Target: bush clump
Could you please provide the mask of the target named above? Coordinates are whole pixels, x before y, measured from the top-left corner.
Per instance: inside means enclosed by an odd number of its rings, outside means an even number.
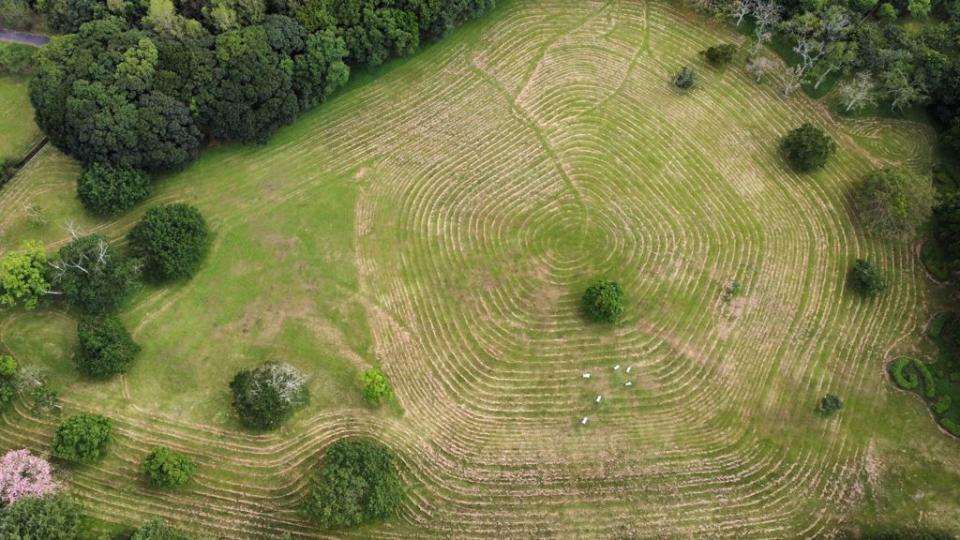
[[[61,459],[76,463],[92,463],[97,461],[105,455],[112,438],[112,426],[110,420],[100,415],[83,414],[70,417],[61,424],[57,429],[52,447],[52,454]]]
[[[824,416],[831,416],[842,409],[843,404],[839,397],[833,394],[828,393],[818,402],[818,411]]]
[[[854,289],[862,296],[866,298],[874,297],[885,291],[887,287],[886,281],[882,273],[875,265],[868,261],[862,259],[858,259],[850,270],[850,282]]]
[[[696,83],[696,75],[694,71],[686,65],[673,77],[673,84],[677,87],[684,90],[692,88]]]
[[[587,317],[595,321],[610,323],[616,322],[623,314],[625,298],[624,291],[618,283],[610,280],[601,280],[587,288],[582,300],[583,308]]]
[[[403,500],[403,492],[396,468],[396,456],[388,447],[369,439],[348,439],[335,442],[327,451],[320,469],[312,477],[309,491],[303,506],[304,513],[324,527],[350,527],[392,516]]]
[[[162,281],[189,278],[197,272],[207,250],[208,228],[205,220],[196,208],[182,203],[154,207],[147,211],[140,222],[132,228],[128,236],[129,245],[133,254],[142,260],[144,273],[149,278],[155,281]]]
[[[712,46],[703,51],[704,57],[712,64],[719,67],[725,66],[731,62],[736,54],[737,48],[734,44],[721,44]]]
[[[190,481],[195,469],[193,461],[187,456],[164,447],[158,447],[149,453],[144,461],[143,465],[146,476],[151,484],[158,487],[180,487]]]
[[[118,308],[136,286],[139,273],[137,262],[116,254],[104,237],[96,234],[77,238],[59,250],[57,260],[52,263],[54,269],[50,281],[62,291],[66,300],[73,306],[83,312],[93,314],[101,314],[113,311]]]
[[[88,211],[98,216],[109,217],[120,215],[148,197],[151,189],[150,179],[146,173],[129,167],[115,167],[100,163],[94,163],[85,170],[78,180],[77,193],[82,204]]]
[[[387,400],[392,399],[393,395],[392,387],[388,378],[381,370],[375,368],[371,368],[360,373],[358,377],[362,387],[364,397],[371,403],[378,404]]]
[[[76,364],[79,371],[85,375],[93,377],[107,377],[121,373],[125,373],[140,350],[140,346],[135,343],[119,319],[112,317],[83,317],[78,325],[79,353],[76,358]]]
[[[233,405],[242,423],[247,427],[266,430],[276,428],[292,415],[294,411],[305,404],[309,397],[304,376],[291,365],[278,363],[265,363],[256,369],[239,371],[229,385],[233,395]]]
[[[781,150],[789,164],[798,172],[808,172],[820,168],[825,165],[830,156],[836,152],[836,143],[821,129],[809,123],[804,123],[801,127],[794,129],[785,136],[781,142]]]
[[[870,173],[854,187],[853,195],[854,203],[860,220],[869,231],[880,236],[893,238],[912,236],[923,223],[929,218],[934,200],[934,189],[929,179],[916,177],[903,171],[890,168],[885,168]]]

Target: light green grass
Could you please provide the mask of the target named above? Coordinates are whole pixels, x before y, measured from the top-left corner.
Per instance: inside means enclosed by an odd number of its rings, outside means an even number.
[[[280,532],[315,533],[294,511],[307,474],[327,444],[345,435],[373,435],[399,451],[410,500],[392,523],[334,535],[359,538],[604,538],[631,531],[639,537],[823,538],[844,527],[918,524],[960,529],[954,496],[960,465],[954,442],[938,432],[925,407],[884,382],[885,362],[922,346],[931,287],[911,246],[885,244],[862,236],[850,215],[846,198],[853,183],[877,165],[929,166],[931,131],[906,121],[832,118],[826,106],[801,96],[785,102],[773,82],[756,86],[738,65],[712,71],[697,55],[706,45],[735,40],[734,32],[662,3],[515,0],[416,55],[362,78],[262,146],[213,147],[188,169],[160,180],[151,199],[114,223],[84,217],[71,193],[77,168],[51,149],[0,194],[0,205],[31,200],[49,208],[49,224],[32,227],[21,212],[1,219],[9,244],[37,236],[54,249],[64,238],[64,219],[119,241],[148,206],[178,200],[199,206],[215,232],[211,252],[199,274],[189,282],[142,290],[120,314],[144,349],[129,375],[104,384],[82,381],[71,368],[73,319],[54,308],[0,317],[0,342],[26,364],[46,366],[62,391],[67,411],[100,410],[118,422],[118,443],[103,465],[69,470],[69,485],[98,520],[131,524],[157,514],[187,529],[230,538],[276,538]],[[309,373],[313,401],[277,434],[241,431],[230,413],[226,383],[236,370],[268,359],[289,361]],[[825,127],[840,149],[824,170],[802,177],[789,172],[776,150],[780,136],[807,120]],[[139,478],[139,461],[160,442],[186,452],[200,464],[196,484],[174,494],[152,490]],[[614,328],[583,323],[577,308],[583,289],[598,276],[619,280],[628,294],[626,319]],[[0,422],[1,446],[47,447],[56,421],[32,416],[21,403]],[[846,269],[859,256],[878,262],[892,282],[887,295],[867,303],[845,290]],[[401,408],[372,409],[363,403],[354,378],[359,368],[379,365],[392,378]],[[684,95],[671,88],[670,76],[687,63],[699,70],[700,86]],[[842,397],[845,409],[829,420],[814,413],[817,401],[828,391]],[[723,290],[734,278],[743,283],[743,295],[724,302]]]
[[[5,160],[12,162],[19,161],[41,137],[41,133],[34,123],[27,90],[26,79],[12,76],[1,76],[0,81],[0,161]]]

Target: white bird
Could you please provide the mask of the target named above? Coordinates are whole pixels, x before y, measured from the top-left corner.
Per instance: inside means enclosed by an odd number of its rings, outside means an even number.
[[[584,418],[583,416],[580,422],[581,425],[586,425],[588,422],[588,417],[585,416]]]
[[[590,379],[591,377],[591,373],[587,372],[586,372],[582,374],[582,378],[585,379]]]
[[[628,366],[625,370],[626,373],[630,373],[632,369],[632,366]]]
[[[602,395],[598,395],[595,399],[595,403],[599,404],[602,400]]]
[[[614,370],[619,370],[621,366],[619,365],[621,364],[618,364],[613,367]]]
[[[632,381],[626,381],[625,386],[627,387],[631,387],[633,385]]]

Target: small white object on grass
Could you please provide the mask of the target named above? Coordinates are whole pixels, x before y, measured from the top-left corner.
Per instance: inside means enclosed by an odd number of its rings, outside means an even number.
[[[632,366],[628,366],[625,370],[625,373],[630,373],[632,369]]]
[[[613,368],[615,370],[619,370],[621,366],[620,364],[616,364]]]
[[[585,425],[587,424],[589,419],[585,416],[584,418],[583,416],[580,422],[581,425]]]
[[[597,395],[595,399],[595,403],[599,404],[602,400],[603,399],[602,395]]]
[[[585,379],[590,379],[591,377],[591,373],[587,372],[586,372],[582,374],[582,378]]]
[[[625,384],[626,387],[631,387],[633,384],[633,382],[631,381],[626,381]]]

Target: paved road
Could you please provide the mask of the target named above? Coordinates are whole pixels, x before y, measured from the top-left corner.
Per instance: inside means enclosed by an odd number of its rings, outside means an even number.
[[[43,35],[20,32],[4,28],[0,28],[0,41],[5,42],[19,43],[36,47],[39,47],[44,45],[50,41],[50,37]]]

